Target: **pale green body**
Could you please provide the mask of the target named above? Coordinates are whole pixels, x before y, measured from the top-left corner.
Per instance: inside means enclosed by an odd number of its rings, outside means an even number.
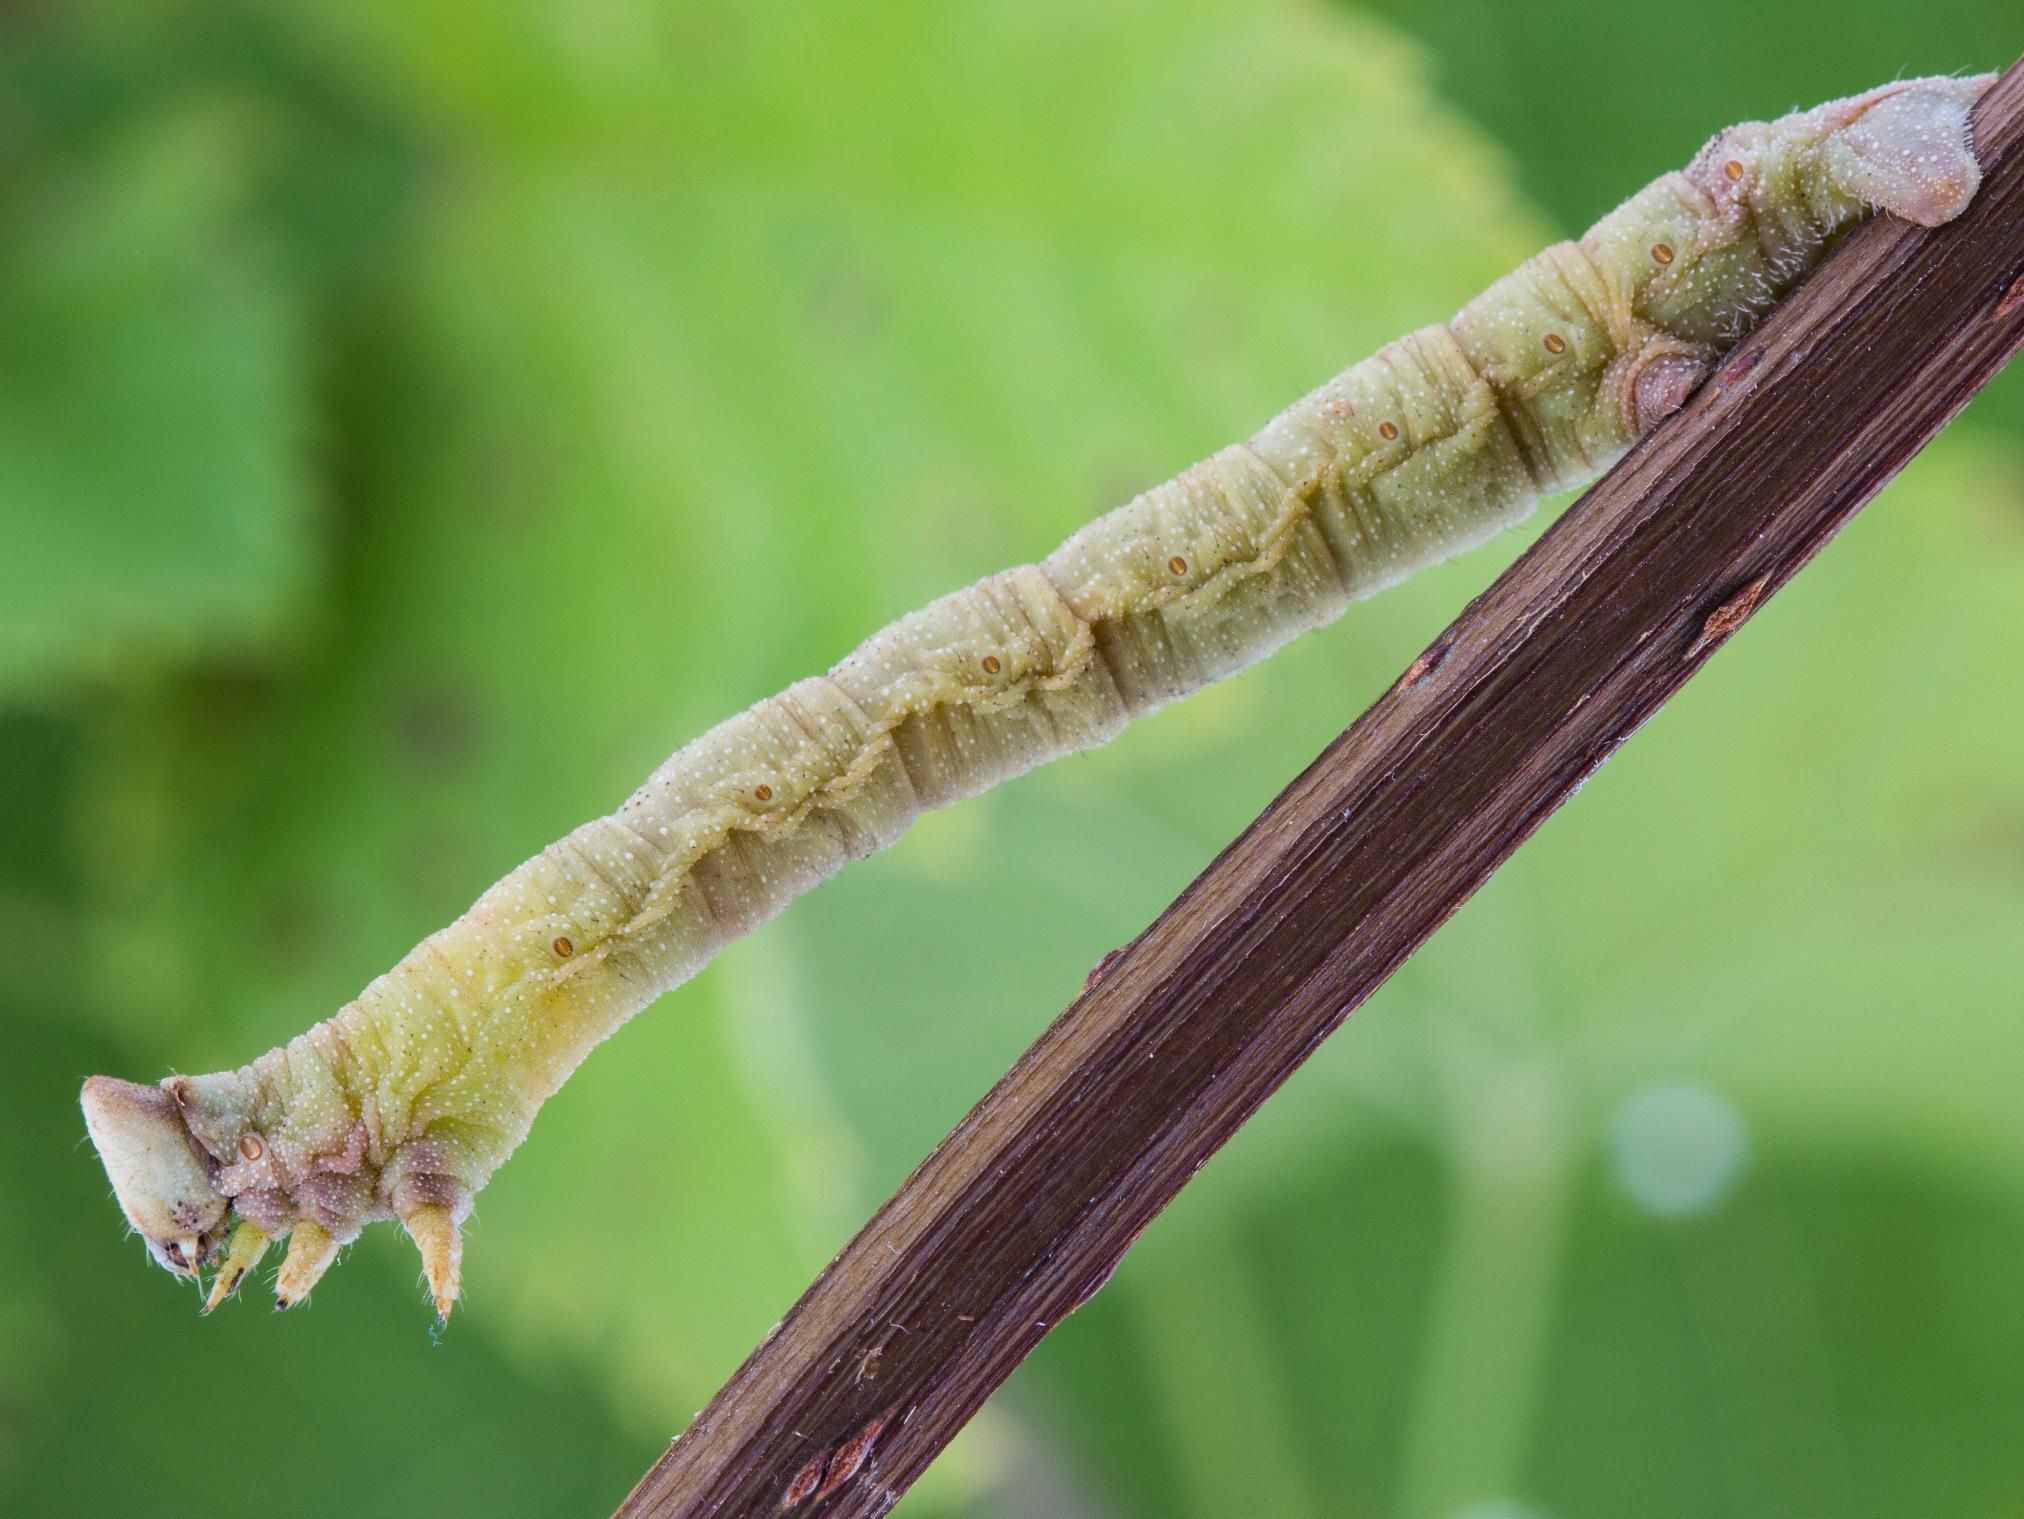
[[[1686,172],[1664,175],[1573,242],[1549,248],[1464,307],[1451,323],[1413,333],[1328,381],[1257,433],[1085,527],[1041,563],[993,575],[881,630],[833,669],[737,716],[684,747],[614,814],[588,823],[518,868],[326,1022],[239,1070],[166,1083],[233,1211],[272,1236],[310,1218],[340,1242],[371,1220],[434,1204],[456,1216],[526,1133],[536,1111],[600,1039],[843,863],[890,843],[919,815],[1063,753],[1103,743],[1132,718],[1232,672],[1419,567],[1496,534],[1552,491],[1595,475],[1665,415],[1870,202],[1928,222],[1950,217],[1975,189],[1965,114],[1982,81],[1922,81],[1719,136]]]

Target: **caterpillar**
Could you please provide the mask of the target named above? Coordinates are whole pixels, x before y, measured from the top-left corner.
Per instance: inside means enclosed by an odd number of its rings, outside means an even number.
[[[1556,489],[1595,475],[1682,404],[1719,359],[1868,208],[1932,227],[1959,214],[1979,186],[1968,111],[1991,77],[1907,80],[1773,121],[1732,126],[1572,241],[1546,249],[1439,324],[1408,335],[1326,382],[1256,433],[1088,524],[1042,561],[989,576],[879,631],[834,666],[708,731],[677,752],[613,813],[585,824],[509,873],[328,1020],[235,1070],[142,1084],[96,1075],[83,1084],[83,1115],[123,1213],[156,1262],[186,1279],[215,1263],[202,1311],[233,1294],[273,1241],[286,1239],[275,1306],[299,1304],[367,1223],[398,1218],[418,1246],[435,1311],[447,1319],[460,1292],[461,1228],[480,1189],[526,1135],[539,1108],[595,1046],[641,1008],[845,863],[892,843],[913,819],[1057,756],[1106,742],[1130,720],[1236,670],[1416,569],[1495,535]]]

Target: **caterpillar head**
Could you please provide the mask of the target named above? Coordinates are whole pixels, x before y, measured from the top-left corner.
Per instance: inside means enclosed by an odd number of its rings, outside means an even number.
[[[185,1124],[175,1100],[162,1088],[96,1075],[84,1083],[81,1100],[88,1130],[128,1222],[142,1237],[155,1261],[178,1276],[194,1277],[220,1240],[229,1212],[228,1200],[213,1186],[210,1169]]]

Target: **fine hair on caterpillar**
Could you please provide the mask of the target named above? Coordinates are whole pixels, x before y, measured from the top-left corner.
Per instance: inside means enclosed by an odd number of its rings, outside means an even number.
[[[236,1069],[143,1085],[98,1075],[83,1086],[84,1116],[123,1212],[159,1265],[188,1278],[213,1265],[204,1311],[231,1295],[275,1240],[287,1241],[274,1289],[277,1307],[296,1305],[368,1222],[398,1219],[418,1244],[437,1313],[447,1316],[459,1294],[463,1225],[476,1194],[527,1133],[539,1108],[595,1046],[641,1008],[845,863],[891,843],[918,816],[1062,754],[1102,744],[1135,718],[1244,666],[1418,568],[1478,543],[1524,517],[1544,495],[1594,476],[1681,405],[1733,345],[1869,209],[1936,226],[1963,210],[1980,183],[1967,123],[1987,78],[1908,80],[1777,120],[1734,126],[1571,241],[1544,250],[1440,324],[1410,334],[1324,383],[1255,433],[1091,522],[1042,560],[985,577],[876,633],[831,668],[715,727],[680,749],[613,813],[586,823],[515,869],[327,1020]]]

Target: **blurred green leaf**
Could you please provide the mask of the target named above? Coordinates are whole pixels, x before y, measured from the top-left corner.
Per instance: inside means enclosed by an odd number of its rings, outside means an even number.
[[[304,467],[305,385],[299,310],[257,238],[237,223],[243,148],[231,118],[194,110],[108,142],[60,183],[44,183],[22,197],[0,251],[0,542],[0,690],[45,683],[53,676],[106,671],[131,652],[147,664],[214,643],[239,646],[270,632],[310,571],[310,487]]]
[[[256,658],[305,616],[320,562],[322,511],[337,486],[317,424],[324,355],[314,328],[325,306],[365,296],[361,251],[383,240],[404,199],[408,171],[400,136],[256,11],[142,2],[9,16],[0,26],[0,629],[0,694],[49,698],[80,677],[134,685],[191,657]]]

